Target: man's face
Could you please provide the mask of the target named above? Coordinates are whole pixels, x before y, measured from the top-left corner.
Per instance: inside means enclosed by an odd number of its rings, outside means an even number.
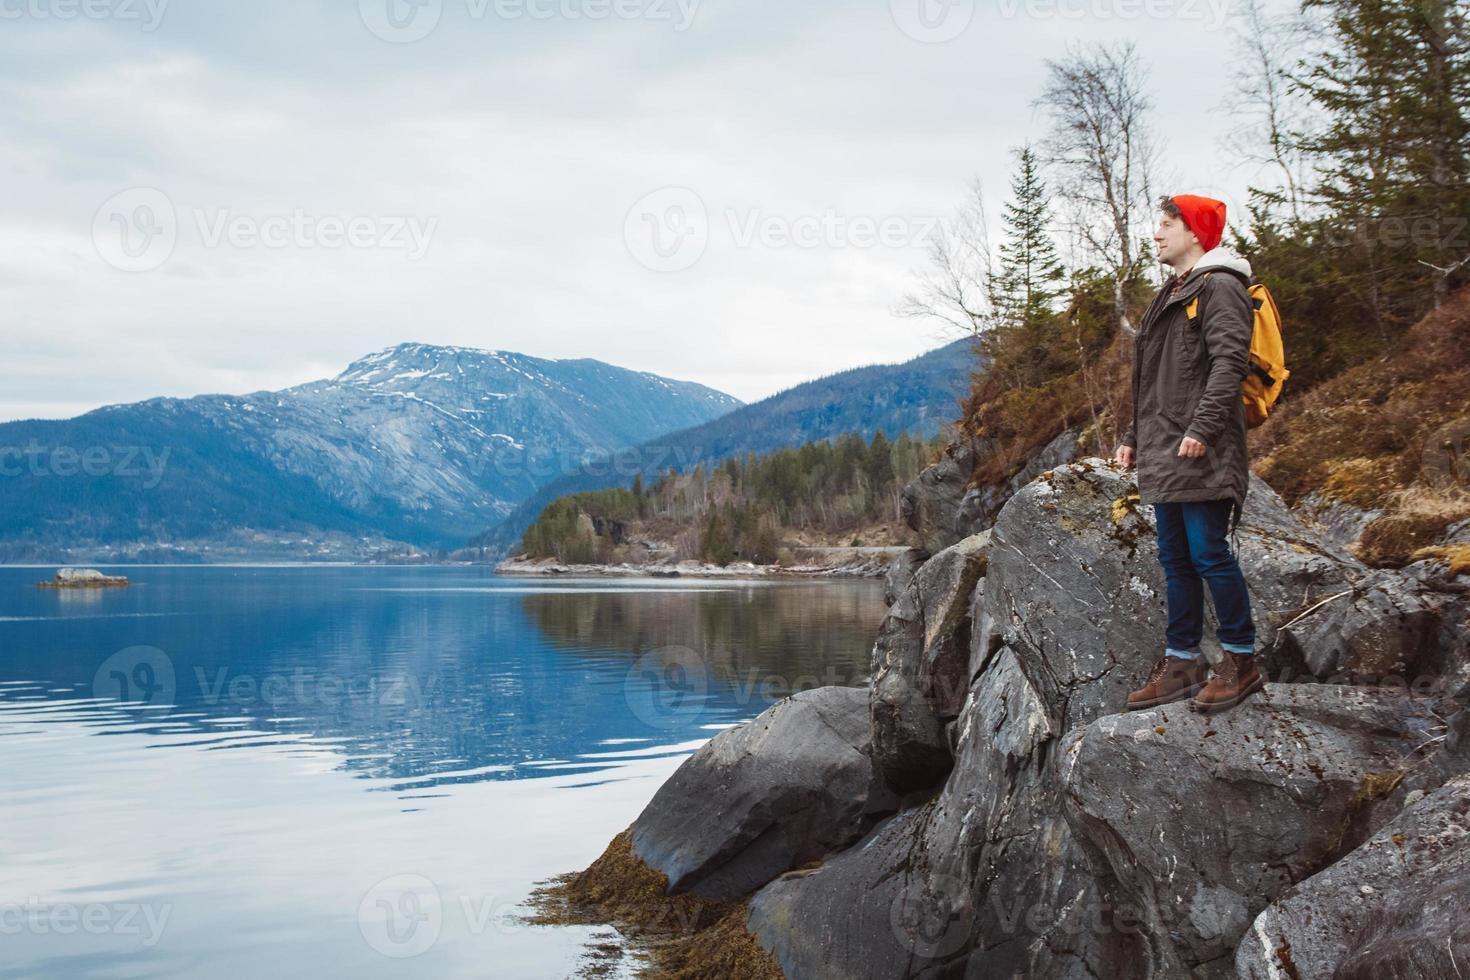
[[[1160,260],[1163,264],[1172,265],[1187,254],[1192,244],[1197,242],[1193,234],[1181,218],[1161,213],[1158,227],[1154,234],[1154,239]]]

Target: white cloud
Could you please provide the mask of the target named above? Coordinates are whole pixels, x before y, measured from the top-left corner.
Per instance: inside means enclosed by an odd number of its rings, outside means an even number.
[[[476,20],[450,0],[435,32],[413,44],[387,44],[366,31],[353,4],[195,2],[170,4],[155,32],[108,21],[10,22],[0,40],[0,74],[11,96],[0,110],[0,161],[13,176],[0,187],[0,289],[8,383],[0,397],[0,417],[65,417],[87,407],[159,395],[278,387],[333,373],[360,354],[407,339],[599,360],[708,384],[750,401],[817,374],[915,355],[948,339],[936,329],[891,315],[924,248],[854,245],[845,231],[815,247],[738,244],[738,230],[754,219],[791,231],[828,215],[914,225],[951,211],[977,173],[997,199],[1007,186],[1011,147],[1042,132],[1031,102],[1044,77],[1043,58],[1059,56],[1069,39],[1133,37],[1150,63],[1168,159],[1187,181],[1243,197],[1246,179],[1218,157],[1214,141],[1232,121],[1214,110],[1224,92],[1230,35],[1182,18],[1116,22],[1002,16],[987,4],[957,39],[923,45],[897,29],[886,4],[699,3],[690,31],[638,19]],[[422,258],[392,248],[209,246],[206,228],[226,214],[257,226],[300,212],[317,221],[414,219],[435,225]],[[623,238],[625,215],[637,199],[665,185],[691,188],[710,215],[709,242],[699,262],[680,272],[653,272],[638,264]],[[103,262],[91,234],[98,206],[130,186],[161,189],[174,208],[178,241],[162,267],[126,273]]]

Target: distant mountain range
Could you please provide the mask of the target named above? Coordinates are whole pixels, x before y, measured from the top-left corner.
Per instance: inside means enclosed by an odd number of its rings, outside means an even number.
[[[334,378],[275,391],[150,400],[101,408],[67,421],[31,420],[0,424],[0,561],[192,561],[365,558],[414,547],[451,549],[506,515],[541,484],[575,467],[588,453],[604,453],[725,414],[743,403],[711,388],[587,359],[549,360],[506,351],[404,344],[363,357]]]
[[[0,562],[137,562],[396,559],[412,553],[455,551],[474,538],[479,556],[494,557],[495,541],[516,540],[543,504],[570,485],[627,485],[638,466],[648,475],[748,451],[761,452],[846,432],[931,435],[953,416],[974,360],[964,339],[905,363],[852,369],[799,385],[751,405],[704,386],[586,359],[551,360],[509,352],[405,343],[364,357],[333,378],[275,391],[148,400],[104,407],[69,420],[28,420],[0,424]]]
[[[903,432],[926,439],[936,434],[941,426],[961,416],[960,400],[969,389],[970,373],[980,366],[969,338],[962,338],[905,362],[856,368],[814,379],[739,408],[710,421],[655,438],[603,465],[559,478],[537,490],[501,522],[470,542],[485,560],[507,556],[543,508],[558,496],[579,491],[629,485],[637,472],[647,484],[671,466],[682,471],[750,453],[761,454],[854,432],[868,439],[880,428],[890,439]]]

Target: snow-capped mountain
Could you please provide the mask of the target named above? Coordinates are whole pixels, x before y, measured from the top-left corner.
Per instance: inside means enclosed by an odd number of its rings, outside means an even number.
[[[13,462],[0,486],[0,557],[10,561],[142,558],[361,557],[406,543],[425,548],[451,547],[500,519],[538,486],[574,468],[589,454],[603,454],[720,416],[742,402],[710,388],[586,359],[549,360],[512,352],[403,343],[356,360],[336,377],[276,391],[149,400],[105,407],[65,421],[25,421],[0,424],[0,447],[12,447]],[[88,451],[94,465],[72,465]]]

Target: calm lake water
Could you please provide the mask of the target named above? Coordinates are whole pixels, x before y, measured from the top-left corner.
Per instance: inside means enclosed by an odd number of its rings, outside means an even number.
[[[825,683],[862,684],[883,607],[879,582],[509,578],[462,567],[211,567],[119,567],[135,584],[123,590],[56,591],[32,587],[55,570],[0,566],[0,977],[564,977],[574,974],[605,929],[529,927],[518,919],[534,882],[585,866],[635,817],[663,779],[713,732],[751,717],[784,693]]]

